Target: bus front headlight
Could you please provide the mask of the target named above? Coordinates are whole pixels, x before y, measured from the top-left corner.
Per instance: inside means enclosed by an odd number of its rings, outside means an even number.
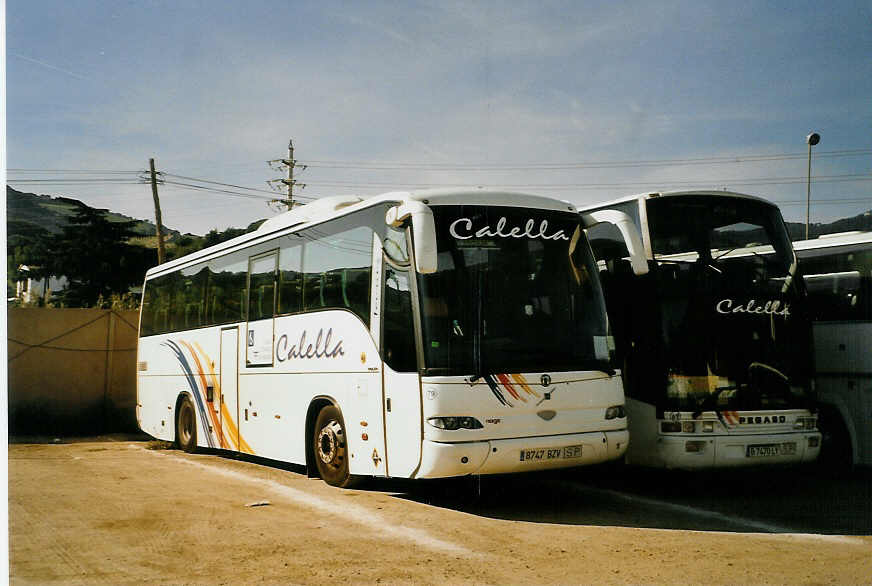
[[[623,405],[618,405],[616,406],[612,406],[606,409],[605,415],[605,419],[609,420],[617,418],[622,418],[626,417],[625,408]]]
[[[470,429],[483,429],[483,424],[474,417],[462,416],[450,416],[448,417],[433,417],[426,419],[429,424],[439,429],[447,430]]]

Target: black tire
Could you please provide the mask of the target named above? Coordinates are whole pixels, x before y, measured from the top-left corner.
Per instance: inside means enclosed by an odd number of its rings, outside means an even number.
[[[840,414],[832,409],[824,409],[820,412],[818,423],[822,436],[821,448],[818,462],[821,467],[834,473],[839,474],[850,472],[853,467],[853,456],[850,435]]]
[[[344,488],[350,487],[357,483],[358,479],[349,473],[349,455],[346,433],[346,428],[341,413],[338,408],[332,405],[328,405],[319,412],[315,423],[312,442],[313,458],[321,478],[329,485]]]
[[[197,451],[197,438],[196,411],[194,406],[189,398],[185,397],[180,401],[176,418],[176,445],[181,449],[188,453],[193,453]]]

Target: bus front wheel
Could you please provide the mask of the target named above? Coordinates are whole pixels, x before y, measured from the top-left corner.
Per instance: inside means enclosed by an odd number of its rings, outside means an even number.
[[[346,488],[356,483],[356,478],[349,474],[349,454],[344,421],[338,408],[332,405],[328,405],[321,409],[316,419],[312,444],[314,458],[320,477],[329,485]]]
[[[176,443],[178,447],[188,453],[194,453],[197,448],[196,412],[192,403],[187,396],[180,401],[176,419]]]

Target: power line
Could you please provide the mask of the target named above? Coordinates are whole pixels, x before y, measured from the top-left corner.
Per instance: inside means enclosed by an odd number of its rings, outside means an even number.
[[[548,183],[509,184],[500,183],[484,184],[492,188],[555,190],[568,189],[593,189],[631,187],[651,188],[658,186],[690,186],[719,184],[742,185],[768,185],[806,183],[806,177],[792,176],[794,177],[768,177],[748,179],[718,179],[661,181],[655,180],[632,182],[574,183],[564,183],[560,184]],[[368,187],[387,188],[396,188],[400,186],[411,188],[459,187],[464,185],[458,182],[443,182],[439,183],[429,182],[391,183],[377,182],[337,181],[314,181],[312,185],[335,187],[364,188]],[[872,174],[844,174],[812,177],[813,182],[824,183],[830,183],[852,181],[872,181]]]
[[[751,162],[764,162],[784,160],[806,159],[807,153],[781,153],[781,154],[729,156],[671,159],[636,160],[563,163],[492,164],[470,163],[398,162],[372,161],[310,160],[305,161],[306,166],[314,168],[393,170],[444,170],[467,171],[543,170],[561,170],[572,169],[671,166],[742,163]],[[815,158],[834,158],[872,155],[872,149],[854,149],[852,150],[824,151],[815,153]]]
[[[75,169],[35,169],[11,168],[7,172],[44,173],[76,173],[99,174],[138,174],[144,172],[140,170],[125,171],[121,170],[97,170]]]
[[[187,183],[165,180],[160,183],[167,185],[172,185],[209,192],[234,196],[268,201],[275,198],[249,193],[244,193],[210,187]]]
[[[273,195],[275,195],[275,192],[258,188],[254,188],[225,183],[209,180],[196,178],[165,172],[159,172],[158,174],[165,177],[172,177],[185,180],[208,184],[247,190],[259,193],[263,193]]]

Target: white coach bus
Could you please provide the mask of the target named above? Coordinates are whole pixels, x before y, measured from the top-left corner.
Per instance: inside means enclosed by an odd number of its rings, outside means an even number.
[[[817,391],[821,404],[821,428],[824,434],[821,458],[833,464],[872,466],[872,232],[861,232],[829,235],[793,243],[808,291],[813,327]]]
[[[628,435],[621,378],[611,368],[612,343],[595,262],[574,205],[525,194],[440,190],[390,193],[363,200],[356,197],[325,198],[270,219],[253,232],[148,270],[145,282],[139,332],[137,417],[142,430],[156,438],[175,442],[186,451],[214,447],[299,464],[334,486],[349,486],[361,476],[425,478],[516,472],[590,464],[620,458],[628,447]]]
[[[691,469],[806,462],[817,459],[821,442],[811,385],[812,368],[811,333],[801,278],[796,275],[797,263],[779,208],[762,199],[733,192],[693,192],[641,194],[580,210],[598,263],[624,380],[632,442],[626,456],[627,463],[658,467]],[[631,259],[642,255],[648,264],[634,264]]]

